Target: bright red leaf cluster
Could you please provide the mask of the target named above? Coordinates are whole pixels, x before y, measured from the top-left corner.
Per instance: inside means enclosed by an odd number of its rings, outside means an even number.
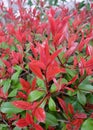
[[[2,19],[0,22],[0,122],[2,129],[17,130],[18,128],[26,130],[63,130],[88,130],[92,130],[93,118],[93,58],[93,4],[86,5],[81,9],[81,5],[77,4],[75,9],[70,12],[67,8],[62,6],[54,8],[54,7],[49,8],[45,9],[43,13],[39,10],[30,8],[27,10],[22,6],[25,1],[17,0],[16,4],[17,4],[19,11],[19,16],[16,16],[12,7],[15,2],[11,1],[11,7],[7,9],[4,7],[3,2],[0,6],[0,8]],[[43,8],[44,4],[40,4]]]

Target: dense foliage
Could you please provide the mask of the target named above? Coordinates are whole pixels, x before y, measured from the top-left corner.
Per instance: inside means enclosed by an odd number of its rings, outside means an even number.
[[[27,10],[23,7],[22,1],[18,0],[16,3],[18,7],[19,11],[19,15],[15,15],[12,6],[8,9],[4,8],[3,4],[0,5],[0,20],[1,18],[0,27],[0,129],[5,130],[92,130],[93,126],[93,61],[93,5],[85,6],[84,5],[82,9],[80,4],[76,4],[76,8],[69,12],[68,8],[61,6],[54,8],[55,7],[48,8],[44,10],[44,15],[41,14],[43,13],[35,8]],[[41,7],[44,8],[44,3],[41,2]],[[11,6],[13,3],[11,1]]]

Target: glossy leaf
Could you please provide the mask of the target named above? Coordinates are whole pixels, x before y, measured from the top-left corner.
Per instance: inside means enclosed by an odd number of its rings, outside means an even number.
[[[32,108],[32,107],[31,103],[25,101],[17,100],[15,101],[12,102],[12,103],[14,106],[23,110],[31,110]]]
[[[93,130],[93,119],[89,118],[86,120],[85,120],[81,127],[81,130]]]
[[[34,122],[32,116],[28,113],[26,113],[26,118],[25,119],[28,124],[33,124]]]
[[[43,76],[41,71],[38,65],[35,64],[37,63],[31,62],[29,65],[30,68],[36,76],[37,76],[41,79],[43,79]]]
[[[45,130],[38,124],[34,124],[35,130]]]
[[[37,81],[37,83],[38,87],[45,88],[45,86],[44,81],[38,78]]]
[[[87,115],[84,113],[76,113],[74,116],[74,118],[85,119],[87,118]]]
[[[14,89],[9,93],[8,97],[15,97],[17,93],[18,89],[16,89],[18,88]]]
[[[50,97],[48,105],[50,110],[52,111],[56,111],[56,105],[52,98]]]
[[[2,103],[1,108],[1,112],[10,114],[14,114],[19,113],[23,111],[22,109],[17,108],[9,102],[4,102],[6,103]]]
[[[28,96],[28,101],[34,102],[33,101],[37,100],[43,96],[44,96],[44,92],[42,91],[35,90],[31,92],[30,93]]]
[[[7,79],[4,83],[3,89],[4,93],[8,92],[9,88],[10,88],[11,80],[9,79]]]
[[[22,86],[22,89],[26,91],[27,92],[30,88],[30,83],[22,78],[20,78],[20,82]]]
[[[77,98],[79,102],[83,105],[87,104],[86,103],[86,96],[84,95],[85,94],[79,91],[77,91]]]
[[[47,113],[46,114],[46,124],[49,126],[54,126],[58,125],[58,123],[57,119],[53,114]]]
[[[45,122],[46,116],[45,112],[43,108],[37,108],[34,113],[34,115],[37,119],[39,122]]]
[[[25,119],[26,118],[21,118],[23,119],[19,119],[16,123],[16,126],[20,127],[18,128],[23,128],[27,126],[28,124]]]
[[[68,113],[67,107],[65,101],[62,99],[58,97],[59,98],[57,98],[59,103],[61,107],[65,113]]]

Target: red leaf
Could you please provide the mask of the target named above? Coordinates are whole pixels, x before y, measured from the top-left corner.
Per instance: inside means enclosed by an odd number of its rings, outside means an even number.
[[[15,97],[20,98],[22,98],[26,100],[27,99],[27,95],[22,92],[18,92],[17,96]]]
[[[86,50],[86,54],[92,56],[93,56],[93,47],[91,45],[87,45]]]
[[[72,125],[70,124],[66,124],[66,130],[72,130]]]
[[[34,113],[34,115],[37,119],[39,122],[44,122],[46,117],[45,112],[43,108],[37,108]]]
[[[32,108],[32,107],[31,103],[25,101],[17,100],[18,101],[13,101],[12,104],[18,108],[25,110],[31,110]]]
[[[73,62],[74,67],[76,67],[78,63],[78,60],[76,56],[74,56],[74,64]]]
[[[62,33],[57,33],[54,38],[53,41],[53,43],[55,46],[58,45],[58,41],[59,41],[61,37],[63,37]]]
[[[69,90],[73,92],[74,92],[74,89],[69,87],[65,87],[65,89]]]
[[[68,83],[69,84],[71,84],[77,80],[78,76],[79,75],[74,76]]]
[[[69,48],[66,52],[64,56],[66,57],[64,58],[67,58],[71,56],[75,51],[77,47],[77,45],[79,44],[75,43],[72,45],[73,46]]]
[[[82,31],[82,38],[78,46],[78,50],[81,51],[82,51],[82,50],[84,46],[85,41],[84,40],[84,33]]]
[[[17,126],[21,128],[26,127],[28,124],[24,118],[20,119],[16,122],[16,124]]]
[[[47,69],[46,68],[46,67],[43,62],[39,61],[38,62],[37,60],[36,65],[42,69],[43,70]],[[47,58],[48,58],[48,57],[47,56]]]
[[[34,64],[33,60],[32,62],[30,62],[29,66],[30,68],[36,76],[37,76],[41,79],[43,79],[43,76],[41,71],[39,67],[38,68],[38,64],[37,66],[35,62]]]
[[[72,121],[71,124],[75,126],[75,129],[73,130],[79,130],[82,123],[83,123],[83,119],[76,119]]]
[[[40,62],[44,64],[46,66],[49,60],[50,56],[49,50],[48,41],[46,41],[48,40],[44,41],[42,45],[38,45],[38,46],[40,53]]]
[[[76,29],[82,21],[81,20],[80,16],[78,14],[77,16],[74,20],[73,25],[74,28]]]
[[[86,109],[89,110],[93,110],[93,104],[89,104],[89,102],[86,106]]]
[[[74,118],[78,118],[83,119],[87,118],[87,115],[84,113],[76,113],[74,116]]]
[[[35,130],[43,130],[43,128],[38,124],[34,124]]]
[[[68,111],[72,114],[74,114],[74,109],[72,105],[70,104],[68,104]]]
[[[53,67],[54,66],[50,66],[47,71],[46,76],[48,80],[51,80],[54,76],[55,78],[55,75],[61,72],[61,69],[55,66]]]
[[[56,51],[50,56],[50,59],[48,63],[49,65],[53,60],[54,62],[54,60],[62,50],[63,49],[60,49]]]
[[[80,74],[83,75],[84,75],[84,72],[86,64],[86,60],[83,58],[81,58],[79,64],[78,63]]]
[[[31,88],[32,92],[35,88],[36,84],[36,79],[35,77],[32,81]]]
[[[48,18],[49,20],[51,31],[53,35],[54,36],[56,32],[56,26],[55,19],[53,17],[49,16]]]
[[[24,91],[25,89],[26,93],[30,88],[30,83],[25,80],[22,78],[20,78],[20,82],[23,88]]]
[[[85,68],[88,68],[93,69],[93,55],[86,63]]]
[[[77,35],[75,34],[73,34],[68,40],[68,47],[69,49],[72,45],[73,47],[73,44],[76,40],[77,39]]]
[[[26,113],[26,118],[25,119],[28,124],[33,124],[34,122],[32,116],[28,113]]]
[[[8,93],[4,93],[3,88],[0,88],[0,98],[5,99],[7,99],[8,95]]]
[[[60,105],[64,112],[67,114],[68,112],[66,104],[64,101],[63,99],[62,101],[62,99],[58,97],[59,98],[57,98]]]

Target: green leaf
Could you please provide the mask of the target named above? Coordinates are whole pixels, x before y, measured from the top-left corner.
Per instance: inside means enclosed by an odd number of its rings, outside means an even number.
[[[93,94],[89,94],[87,97],[87,102],[91,104],[93,104]]]
[[[79,86],[83,85],[90,84],[90,80],[92,77],[91,76],[87,76],[80,84]]]
[[[45,88],[44,81],[39,78],[37,78],[37,85],[42,88]]]
[[[93,119],[89,118],[90,119],[85,120],[81,127],[81,130],[93,130]]]
[[[52,84],[51,88],[50,89],[51,94],[52,93],[56,91],[57,89],[55,84]]]
[[[85,6],[85,2],[83,0],[81,3],[80,1],[79,8],[80,9]]]
[[[43,108],[45,107],[47,100],[46,98],[41,104],[40,107]]]
[[[17,72],[22,72],[22,68],[20,66],[16,65],[13,67]]]
[[[12,80],[8,79],[4,81],[4,84],[3,89],[4,93],[8,92],[8,91],[10,87],[11,81]]]
[[[31,0],[28,0],[28,5],[32,6],[33,4]]]
[[[9,48],[8,44],[6,42],[2,42],[2,44],[0,44],[0,48],[7,49],[5,48]]]
[[[48,106],[49,104],[49,109],[52,111],[56,111],[56,105],[52,98],[50,97],[49,102]]]
[[[77,91],[71,92],[73,91],[68,91],[68,93],[67,91],[68,95],[73,97],[74,96],[77,94]]]
[[[0,124],[0,130],[4,130],[2,129],[7,127],[7,125],[5,124]]]
[[[21,112],[24,111],[20,109],[15,107],[16,106],[13,106],[10,102],[6,102],[1,104],[1,109],[0,107],[1,111],[1,112],[11,114],[16,114]]]
[[[42,91],[35,90],[31,92],[28,96],[28,101],[34,102],[33,101],[37,100],[43,96],[44,96],[44,92]]]
[[[14,73],[11,78],[14,83],[17,83],[18,82],[18,78],[21,72],[18,71]]]
[[[55,116],[49,113],[46,113],[46,125],[50,126],[54,126],[58,125],[58,122]]]
[[[12,130],[21,130],[21,128],[16,127]]]
[[[80,103],[80,104],[85,105],[86,103],[86,96],[84,95],[85,94],[80,91],[77,91],[77,98]]]
[[[68,84],[68,81],[64,78],[63,77],[61,83],[64,84]]]
[[[91,7],[90,8],[90,3],[87,3],[86,6],[87,10],[89,11]]]
[[[81,89],[82,91],[86,91],[87,93],[89,92],[93,92],[93,86],[89,84],[88,85],[86,84],[86,85],[81,85],[79,86],[79,89]],[[87,91],[89,91],[87,92]]]
[[[78,88],[82,91],[88,93],[92,91],[93,93],[93,86],[90,84],[91,76],[89,76],[85,78],[81,83]]]
[[[77,112],[79,109],[79,112],[85,112],[81,104],[77,101],[76,101],[71,104],[74,106],[74,110]]]
[[[76,75],[76,71],[74,70],[69,69],[67,68],[66,70],[69,75],[73,77]]]
[[[8,97],[15,97],[17,93],[18,89],[19,88],[17,88],[13,90],[9,93]]]

